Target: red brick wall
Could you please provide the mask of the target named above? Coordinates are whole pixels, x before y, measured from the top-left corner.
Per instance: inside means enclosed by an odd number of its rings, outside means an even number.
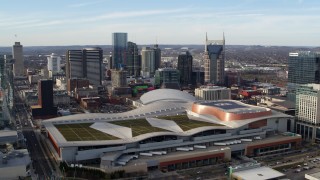
[[[244,153],[248,156],[252,156],[254,151],[254,149],[256,149],[266,147],[270,147],[283,144],[296,143],[295,146],[300,146],[301,144],[301,138],[299,139],[293,139],[280,141],[268,143],[256,145],[248,145],[246,148],[246,153]]]
[[[213,158],[217,157],[224,158],[224,153],[219,153],[217,154],[207,155],[201,156],[190,158],[184,158],[176,160],[161,162],[160,162],[159,166],[161,167],[165,167],[171,164],[174,164],[186,162],[198,160],[202,160],[206,159]]]
[[[249,122],[248,128],[251,129],[261,128],[262,127],[267,126],[267,120],[265,119],[263,120],[258,121],[250,123]]]
[[[60,153],[60,149],[56,142],[50,133],[48,131],[48,135],[49,139],[50,140],[52,144],[59,156],[60,157],[61,156]]]

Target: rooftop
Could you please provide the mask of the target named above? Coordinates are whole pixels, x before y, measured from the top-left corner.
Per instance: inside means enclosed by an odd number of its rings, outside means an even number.
[[[213,90],[215,90],[228,89],[228,88],[220,86],[216,86],[209,85],[205,86],[201,86],[199,89],[208,91]]]
[[[235,172],[232,175],[237,177],[241,179],[251,179],[264,180],[278,178],[283,176],[286,175],[282,173],[271,168],[263,166],[264,167],[260,167],[246,170]]]
[[[224,125],[212,123],[200,121],[193,120],[189,119],[187,115],[176,115],[178,116],[173,116],[157,117],[160,119],[170,120],[175,122],[183,131],[186,131],[200,127],[209,126],[222,126]]]
[[[62,135],[67,141],[88,141],[107,140],[113,140],[120,139],[116,137],[102,132],[90,127],[93,123],[82,123],[80,124],[59,124],[55,125],[55,126]]]
[[[203,103],[209,106],[213,106],[224,110],[228,110],[238,108],[245,108],[247,107],[238,103],[236,103],[232,101],[215,101],[213,102],[207,102]]]
[[[160,132],[167,131],[167,130],[151,126],[147,120],[145,119],[132,119],[134,120],[129,120],[113,121],[109,123],[113,124],[126,127],[131,128],[132,134],[133,137],[144,134],[149,133],[156,132]]]
[[[87,141],[110,140],[116,140],[136,137],[137,136],[157,132],[182,132],[202,127],[215,126],[223,126],[223,125],[201,121],[193,120],[189,119],[187,115],[178,115],[174,116],[164,116],[157,118],[136,119],[124,120],[118,120],[106,122],[87,123],[65,124],[56,124],[54,125],[64,138],[68,141]]]
[[[8,153],[4,154],[0,152],[0,157],[1,159],[0,164],[0,168],[12,167],[16,166],[27,165],[31,162],[28,151],[27,149],[18,149],[20,150],[15,150],[11,151]]]

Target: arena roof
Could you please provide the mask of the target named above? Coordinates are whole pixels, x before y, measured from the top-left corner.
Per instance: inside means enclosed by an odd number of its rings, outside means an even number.
[[[195,97],[185,92],[179,90],[171,89],[159,89],[148,92],[142,95],[140,99],[143,104],[149,104],[158,101],[176,101],[189,102],[193,102],[195,101]]]
[[[226,110],[238,108],[246,108],[246,106],[236,103],[232,101],[215,101],[211,102],[203,103],[210,106],[213,106]]]
[[[270,112],[270,109],[269,108],[259,107],[243,103],[238,101],[232,100],[220,100],[216,101],[203,101],[195,102],[193,105],[193,112],[194,110],[196,111],[195,107],[196,107],[200,108],[203,112],[204,108],[209,109],[217,109],[222,112],[216,113],[216,115],[221,114],[219,115],[227,113],[230,114],[237,114],[241,115],[259,113],[266,112],[266,113]]]
[[[41,122],[50,134],[55,140],[60,147],[98,145],[109,145],[123,144],[141,141],[145,139],[157,136],[190,136],[204,131],[216,129],[228,129],[240,127],[246,124],[268,118],[279,117],[288,117],[281,113],[271,113],[265,116],[254,117],[246,118],[240,121],[223,121],[214,115],[204,114],[189,113],[193,107],[194,97],[186,93],[177,90],[167,89],[165,90],[162,89],[149,92],[140,97],[144,105],[136,109],[127,112],[110,114],[106,113],[92,113],[58,117]],[[194,104],[203,104],[208,103],[209,107],[218,109],[221,111],[237,111],[241,110],[242,114],[248,113],[248,109],[252,109],[252,111],[256,111],[258,107],[244,104],[240,102],[229,100],[212,102],[200,102]],[[184,113],[188,111],[188,116],[196,120],[189,120]],[[139,124],[147,125],[148,128],[139,127]],[[185,117],[175,118],[175,116],[181,115]],[[224,104],[224,109],[219,107]],[[268,108],[259,108],[259,109],[264,110]],[[82,133],[87,135],[82,137]],[[100,137],[101,133],[105,135]]]
[[[56,140],[59,146],[64,146],[64,147],[76,144],[80,146],[82,145],[99,144],[120,144],[140,141],[151,137],[167,135],[182,136],[189,136],[203,131],[220,128],[224,125],[207,122],[188,119],[187,115],[177,115],[186,121],[183,122],[174,117],[176,116],[160,117],[163,119],[153,118],[124,120],[115,120],[92,122],[84,122],[75,124],[62,122],[53,122],[49,123],[45,122],[44,123],[48,131]]]

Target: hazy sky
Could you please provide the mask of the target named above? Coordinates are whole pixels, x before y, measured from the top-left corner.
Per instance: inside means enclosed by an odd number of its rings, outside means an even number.
[[[320,46],[320,0],[314,0],[20,0],[1,0],[0,21],[0,46],[12,46],[15,41],[20,41],[24,46],[41,45],[104,45],[111,44],[111,32],[128,32],[128,40],[141,44],[154,44],[158,38],[158,44],[203,44],[205,39],[205,31],[210,39],[221,39],[224,31],[227,44],[260,45],[297,45]]]

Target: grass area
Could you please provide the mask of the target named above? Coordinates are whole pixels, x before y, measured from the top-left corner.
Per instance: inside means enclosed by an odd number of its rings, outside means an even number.
[[[133,137],[143,134],[155,132],[162,132],[167,131],[167,130],[151,126],[148,122],[147,120],[143,119],[135,119],[131,120],[115,121],[109,122],[109,123],[121,126],[127,127],[132,129],[132,133]]]
[[[178,115],[174,116],[169,116],[157,117],[160,119],[171,120],[175,122],[183,131],[188,131],[188,130],[200,127],[209,126],[223,126],[223,125],[212,123],[200,121],[194,120],[189,119],[187,115]]]
[[[64,137],[67,141],[89,141],[108,140],[114,140],[119,139],[119,138],[102,132],[97,130],[90,127],[93,123],[81,123],[79,124],[63,124],[55,125],[55,126]]]

